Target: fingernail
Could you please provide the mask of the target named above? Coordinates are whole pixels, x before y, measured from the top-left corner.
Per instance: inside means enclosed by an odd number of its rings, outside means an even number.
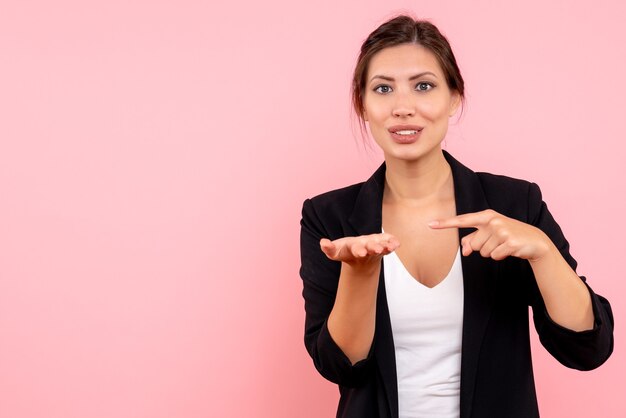
[[[430,221],[428,224],[428,226],[433,227],[433,226],[437,226],[439,225],[439,221],[435,220],[434,221]]]

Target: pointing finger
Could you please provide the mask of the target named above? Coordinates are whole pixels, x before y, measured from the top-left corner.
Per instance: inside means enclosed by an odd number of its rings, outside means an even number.
[[[477,228],[482,225],[488,222],[492,215],[491,211],[487,210],[485,211],[463,214],[452,217],[439,220],[434,220],[428,223],[428,226],[434,229],[455,228],[473,227]]]

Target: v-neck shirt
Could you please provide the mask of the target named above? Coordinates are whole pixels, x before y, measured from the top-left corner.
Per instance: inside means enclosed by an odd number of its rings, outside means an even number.
[[[450,270],[444,279],[431,289],[417,281],[407,270],[395,251],[383,257],[384,279],[395,349],[399,403],[399,418],[459,418],[461,352],[463,313],[463,282],[461,262],[461,251],[460,246]]]

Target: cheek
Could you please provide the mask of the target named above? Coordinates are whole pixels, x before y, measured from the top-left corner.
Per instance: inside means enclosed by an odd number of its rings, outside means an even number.
[[[379,113],[374,112],[372,113],[368,113],[368,124],[369,128],[372,132],[374,131],[378,131],[384,129],[385,123],[386,122],[388,118],[386,116]]]
[[[374,98],[370,98],[365,100],[364,107],[365,111],[368,116],[369,120],[374,123],[377,121],[384,120],[387,116],[389,112],[389,107],[387,103],[383,100]]]
[[[424,101],[419,104],[419,111],[422,116],[426,119],[430,121],[435,121],[447,115],[447,109],[445,105],[436,100],[427,100],[429,101]]]

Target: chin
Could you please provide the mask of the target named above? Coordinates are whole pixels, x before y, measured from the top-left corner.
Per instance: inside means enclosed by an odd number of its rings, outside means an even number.
[[[385,157],[386,161],[388,158],[396,160],[401,160],[409,162],[419,160],[426,156],[431,156],[437,153],[441,153],[441,149],[439,145],[426,148],[418,146],[419,144],[415,143],[410,145],[398,145],[387,150],[384,150]],[[404,149],[398,149],[398,147],[407,147]]]

